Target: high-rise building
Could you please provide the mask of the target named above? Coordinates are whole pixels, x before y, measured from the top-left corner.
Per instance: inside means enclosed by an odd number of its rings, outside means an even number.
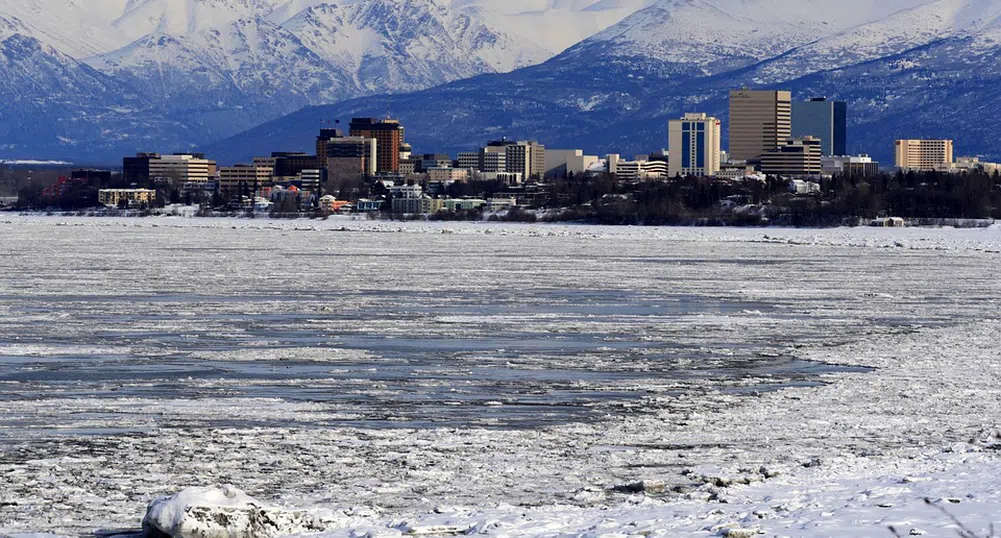
[[[491,141],[481,152],[481,157],[484,153],[491,154],[504,154],[504,171],[521,174],[524,179],[544,177],[545,171],[545,146],[533,141],[511,141],[503,139],[496,141]],[[481,166],[481,171],[488,172],[493,171]]]
[[[792,103],[791,137],[798,138],[812,136],[821,140],[821,149],[824,156],[837,155],[847,155],[846,133],[847,103],[840,101],[831,101],[824,97],[819,97],[804,101],[797,101]]]
[[[730,92],[729,107],[729,155],[732,160],[758,161],[763,153],[777,149],[791,136],[791,93],[786,91],[740,89]]]
[[[404,128],[397,120],[387,119],[361,118],[353,118],[349,127],[349,135],[375,139],[377,143],[377,172],[399,173],[399,166],[401,149],[404,144]]]
[[[904,139],[895,141],[895,164],[898,168],[926,171],[935,170],[936,168],[953,164],[953,140],[928,140]]]
[[[315,155],[321,158],[326,155],[326,149],[327,141],[333,138],[338,138],[343,137],[343,130],[336,128],[322,128],[316,139],[316,150]]]
[[[797,176],[818,175],[822,173],[821,141],[816,137],[808,137],[789,139],[782,145],[761,155],[760,160],[762,173],[773,175],[784,175]]]
[[[149,172],[150,168],[150,161],[161,156],[157,153],[137,153],[135,157],[123,157],[123,180],[126,185],[149,185],[151,181]]]
[[[349,137],[332,138],[327,141],[326,148],[326,163],[328,188],[338,187],[346,182],[359,181],[373,176],[377,173],[378,150],[378,143],[376,139],[358,136],[347,136]]]
[[[720,149],[721,125],[720,121],[703,113],[686,113],[681,119],[669,120],[669,146],[668,175],[672,177],[677,175],[688,176],[714,176],[721,168]]]

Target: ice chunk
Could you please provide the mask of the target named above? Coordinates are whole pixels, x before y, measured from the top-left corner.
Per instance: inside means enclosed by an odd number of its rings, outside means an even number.
[[[269,506],[254,499],[233,486],[225,485],[221,487],[190,487],[170,496],[160,497],[150,503],[143,521],[143,530],[146,538],[162,538],[166,536],[173,538],[264,538],[324,530],[328,524],[315,514]]]

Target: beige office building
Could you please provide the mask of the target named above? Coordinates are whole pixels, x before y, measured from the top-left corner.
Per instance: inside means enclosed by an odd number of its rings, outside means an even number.
[[[762,154],[776,149],[784,144],[791,136],[791,91],[755,90],[741,89],[730,92],[729,109],[729,157],[734,160],[749,161],[758,161]]]
[[[702,113],[686,113],[682,118],[669,121],[669,149],[668,176],[673,177],[677,175],[688,176],[715,176],[720,169],[721,161],[720,141],[721,121]]]
[[[932,170],[953,164],[953,140],[928,140],[906,139],[896,141],[895,148],[895,164],[898,168],[926,171]]]
[[[503,171],[521,174],[525,180],[536,177],[541,179],[545,173],[545,146],[533,141],[516,141],[500,140],[489,142],[480,152],[480,171],[486,172]]]
[[[201,154],[175,154],[173,155],[163,155],[158,158],[150,159],[149,164],[149,177],[158,182],[166,182],[176,185],[182,185],[188,182],[207,182],[210,177],[214,177],[216,172],[216,161],[207,160]]]
[[[238,164],[233,166],[219,167],[219,181],[220,189],[227,190],[238,188],[242,181],[249,189],[255,186],[262,187],[271,186],[273,183],[273,168],[265,166],[261,167],[254,165]]]

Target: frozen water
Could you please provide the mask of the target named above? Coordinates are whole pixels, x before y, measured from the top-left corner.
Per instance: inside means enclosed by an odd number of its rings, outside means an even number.
[[[849,481],[883,503],[900,505],[921,492],[946,496],[942,483],[898,486],[905,475],[918,479],[965,465],[959,456],[996,470],[990,447],[996,412],[998,286],[996,276],[1001,230],[750,230],[370,222],[362,220],[301,221],[170,219],[127,220],[19,217],[0,224],[0,513],[0,533],[74,533],[136,527],[149,500],[188,487],[231,482],[266,503],[344,510],[346,533],[368,528],[407,532],[456,524],[490,533],[543,534],[529,519],[559,532],[586,533],[604,506],[625,518],[662,517],[665,509],[702,522],[735,517],[707,497],[769,511],[767,484],[782,484],[792,514],[806,518],[808,480]],[[623,484],[657,484],[636,507]],[[711,525],[681,522],[661,526],[693,533]],[[751,476],[765,484],[715,489]]]

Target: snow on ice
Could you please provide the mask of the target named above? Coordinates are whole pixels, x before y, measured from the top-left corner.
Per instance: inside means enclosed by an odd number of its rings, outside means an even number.
[[[9,369],[0,373],[0,535],[73,534],[138,527],[148,507],[147,526],[176,537],[320,532],[325,537],[475,534],[502,536],[888,536],[890,524],[904,535],[955,536],[956,526],[936,505],[982,534],[1001,519],[999,301],[997,274],[1001,229],[702,229],[376,222],[345,219],[308,221],[8,217],[0,225],[6,251],[0,262],[0,355]],[[221,513],[230,524],[211,526]]]

